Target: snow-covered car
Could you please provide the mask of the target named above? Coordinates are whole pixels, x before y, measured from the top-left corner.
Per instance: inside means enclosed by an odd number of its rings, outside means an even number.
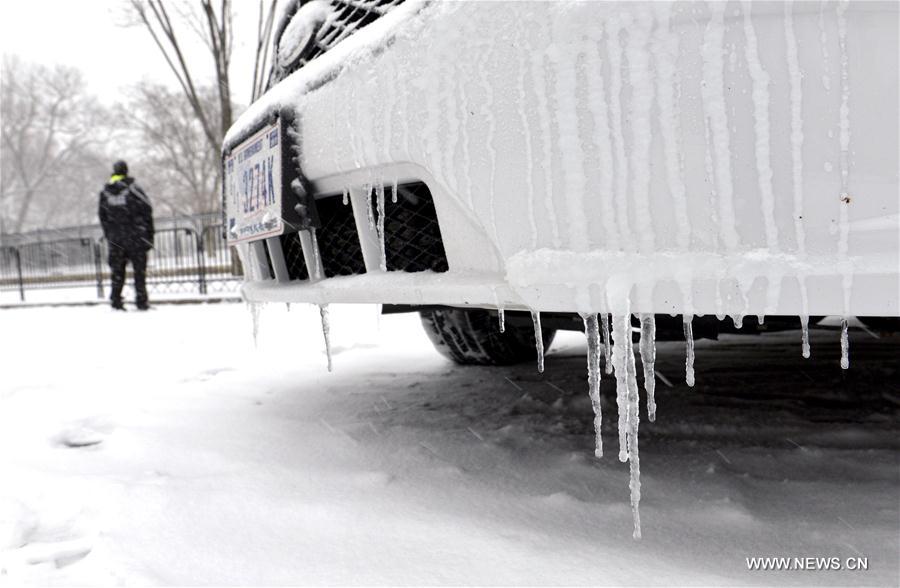
[[[836,315],[842,319],[842,368],[849,365],[847,325],[850,317],[896,328],[900,311],[900,203],[898,199],[898,4],[894,2],[813,3],[635,2],[439,2],[360,0],[293,2],[279,23],[270,88],[228,132],[224,147],[224,195],[228,237],[241,254],[247,277],[242,292],[249,301],[311,302],[321,305],[327,345],[327,303],[381,303],[394,310],[418,310],[437,348],[460,363],[506,363],[537,356],[539,369],[554,328],[584,328],[588,341],[589,392],[594,413],[595,455],[602,455],[601,356],[615,379],[619,460],[629,462],[635,537],[640,537],[639,397],[636,355],[640,355],[648,420],[655,420],[655,340],[664,334],[685,333],[687,384],[693,384],[693,336],[727,328],[744,330],[802,326],[802,353],[807,357],[809,316]],[[640,327],[639,351],[633,350],[633,321]]]
[[[531,316],[544,320],[543,340],[556,328],[583,328],[581,316],[612,314],[623,329],[632,313],[643,315],[645,328],[682,332],[682,323],[715,334],[719,318],[757,316],[766,328],[806,326],[810,315],[857,316],[894,327],[900,312],[900,214],[898,192],[898,4],[894,2],[821,3],[445,2],[383,0],[290,1],[276,28],[275,59],[268,91],[244,113],[226,136],[224,196],[230,242],[236,245],[246,269],[245,296],[249,301],[381,303],[394,310],[420,309],[438,347],[460,362],[504,363],[535,355]]]

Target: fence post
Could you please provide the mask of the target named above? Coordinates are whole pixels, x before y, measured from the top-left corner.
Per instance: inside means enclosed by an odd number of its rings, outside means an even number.
[[[20,297],[20,301],[25,302],[24,287],[23,276],[22,271],[21,256],[19,251],[17,247],[13,247],[12,250],[15,253],[18,278]]]
[[[95,265],[95,271],[97,286],[98,299],[104,299],[102,268],[102,263],[101,248],[98,242],[93,242],[93,249]]]
[[[198,264],[198,282],[200,294],[206,294],[207,292],[206,274],[205,270],[204,249],[203,239],[204,233],[202,232],[198,234],[196,231],[193,231],[196,241],[196,245]]]

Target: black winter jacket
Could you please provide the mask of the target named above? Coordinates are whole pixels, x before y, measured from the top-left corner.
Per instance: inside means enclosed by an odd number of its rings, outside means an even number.
[[[114,177],[115,181],[106,184],[100,193],[99,216],[104,235],[110,244],[130,250],[147,250],[153,247],[154,229],[151,204],[148,197],[137,185],[131,176],[120,179]]]

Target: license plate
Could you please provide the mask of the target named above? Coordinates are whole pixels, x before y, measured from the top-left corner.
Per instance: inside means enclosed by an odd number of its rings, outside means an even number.
[[[224,175],[225,205],[228,225],[227,238],[230,244],[256,240],[281,234],[285,228],[282,213],[282,127],[278,120],[264,127],[230,151],[224,158]]]

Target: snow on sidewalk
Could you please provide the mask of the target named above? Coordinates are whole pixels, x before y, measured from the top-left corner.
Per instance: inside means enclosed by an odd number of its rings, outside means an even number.
[[[242,304],[161,307],[148,313],[113,313],[104,307],[0,310],[0,583],[19,584],[773,584],[894,584],[898,583],[898,396],[900,337],[874,339],[854,331],[854,365],[844,374],[838,366],[839,346],[834,333],[812,333],[812,360],[801,360],[795,333],[697,342],[697,388],[683,385],[683,343],[659,343],[655,369],[675,387],[657,381],[658,421],[642,425],[643,541],[632,541],[627,466],[616,461],[614,379],[604,374],[601,385],[607,458],[593,459],[593,425],[582,334],[560,333],[541,376],[532,365],[509,368],[459,368],[434,353],[414,314],[378,317],[372,307],[332,306],[331,333],[335,372],[328,374],[317,308],[269,305],[262,311],[257,348],[253,344],[250,314]],[[745,557],[868,557],[869,571],[748,571]]]

